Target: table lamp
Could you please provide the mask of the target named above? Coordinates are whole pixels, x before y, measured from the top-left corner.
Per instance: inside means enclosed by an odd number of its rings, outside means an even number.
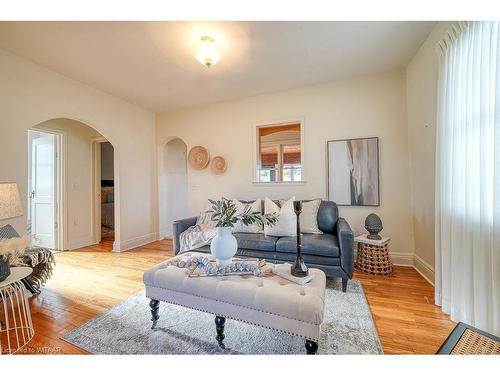
[[[16,183],[0,183],[0,221],[17,217],[22,216],[23,213],[18,188]],[[9,265],[6,260],[0,257],[0,281],[5,280],[10,274],[10,269]]]
[[[0,183],[0,220],[4,220],[13,218],[18,217],[23,215],[18,187],[16,183]]]

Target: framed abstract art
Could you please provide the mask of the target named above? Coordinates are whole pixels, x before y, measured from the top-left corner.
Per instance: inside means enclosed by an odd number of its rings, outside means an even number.
[[[339,205],[364,206],[380,206],[379,178],[379,154],[378,137],[372,137],[370,138],[365,138],[338,140],[327,141],[328,178],[328,199],[335,202]]]

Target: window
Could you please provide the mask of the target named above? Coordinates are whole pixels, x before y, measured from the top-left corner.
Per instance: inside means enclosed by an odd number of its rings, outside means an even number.
[[[298,182],[302,181],[302,155],[301,132],[301,123],[291,123],[289,124],[281,124],[261,126],[257,128],[258,142],[257,178],[259,182]]]

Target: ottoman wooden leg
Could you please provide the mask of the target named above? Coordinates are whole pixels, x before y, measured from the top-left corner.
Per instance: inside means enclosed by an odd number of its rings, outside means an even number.
[[[318,343],[314,341],[308,340],[307,341],[306,339],[305,344],[306,351],[308,355],[315,355],[318,349]]]
[[[151,320],[153,323],[151,329],[154,329],[156,326],[157,322],[159,318],[159,307],[160,303],[158,300],[152,299],[151,299],[149,304],[151,311],[152,316]]]
[[[224,333],[224,327],[226,319],[224,317],[216,316],[215,318],[216,330],[217,334],[216,339],[220,347],[220,348],[225,349],[225,345],[224,345],[223,341],[225,337]]]

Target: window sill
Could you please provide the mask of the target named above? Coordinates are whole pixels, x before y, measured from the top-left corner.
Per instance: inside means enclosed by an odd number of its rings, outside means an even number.
[[[283,182],[265,182],[253,181],[252,184],[258,186],[301,186],[306,184],[308,182],[306,181],[297,181],[289,182],[291,181]]]

